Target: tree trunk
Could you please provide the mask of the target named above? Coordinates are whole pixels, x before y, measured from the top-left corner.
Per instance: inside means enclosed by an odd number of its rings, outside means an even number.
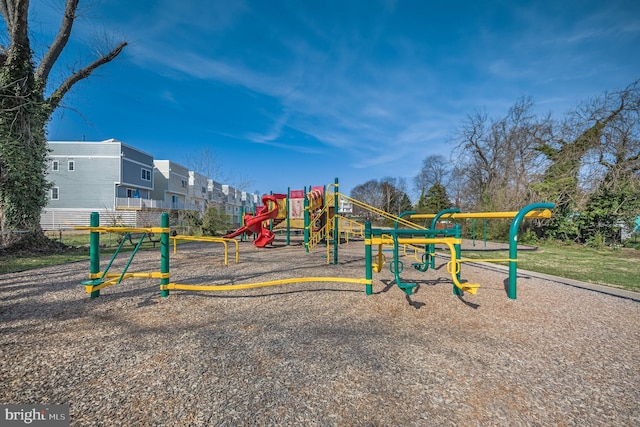
[[[122,42],[109,52],[97,58],[94,62],[72,74],[46,99],[45,94],[49,73],[67,44],[75,18],[79,0],[67,0],[60,29],[36,70],[33,61],[33,53],[28,36],[29,0],[0,0],[0,12],[4,19],[10,43],[8,48],[0,47],[0,250],[19,241],[36,242],[45,242],[40,225],[40,213],[47,203],[47,193],[50,185],[46,178],[48,151],[45,129],[51,115],[67,92],[79,81],[85,79],[97,68],[109,62],[117,56],[128,43]]]
[[[34,70],[31,60],[31,52],[28,46],[16,44],[8,51],[7,58],[0,73],[0,227],[1,233],[0,246],[5,247],[24,237],[24,233],[37,234],[41,232],[39,224],[41,210],[46,204],[46,194],[48,184],[45,178],[47,153],[46,139],[44,130],[48,117],[42,108],[44,102],[41,90],[37,87],[33,74]]]

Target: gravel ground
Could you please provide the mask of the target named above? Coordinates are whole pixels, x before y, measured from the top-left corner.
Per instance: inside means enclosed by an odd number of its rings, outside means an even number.
[[[374,295],[366,296],[362,285],[338,283],[306,283],[228,292],[171,291],[169,298],[159,298],[158,279],[134,279],[103,289],[99,298],[90,299],[80,284],[88,276],[88,261],[0,276],[0,404],[70,404],[71,426],[186,426],[293,425],[328,426],[521,425],[640,426],[640,303],[531,277],[518,278],[518,300],[509,300],[505,293],[506,273],[464,265],[462,279],[482,284],[478,294],[455,298],[442,261],[436,270],[422,273],[406,267],[403,277],[420,285],[410,300],[395,285],[388,267],[374,277]],[[247,283],[305,276],[364,277],[363,244],[355,241],[341,247],[340,264],[327,266],[323,248],[307,254],[298,244],[288,247],[277,241],[275,248],[257,249],[247,242],[241,244],[240,263],[223,266],[220,244],[185,243],[171,259],[172,282],[198,284]],[[159,270],[158,250],[139,253],[129,271]],[[118,259],[112,271],[125,263]]]

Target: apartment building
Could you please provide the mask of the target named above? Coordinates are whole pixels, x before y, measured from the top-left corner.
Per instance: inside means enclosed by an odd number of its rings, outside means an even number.
[[[169,202],[169,205],[165,206],[166,209],[187,210],[196,210],[195,205],[189,202],[189,172],[188,168],[170,160],[154,160],[154,187],[151,193],[151,199]]]
[[[48,178],[52,185],[48,195],[48,202],[41,216],[41,226],[45,229],[67,228],[76,225],[88,225],[90,212],[96,211],[102,213],[101,220],[105,223],[116,221],[117,199],[135,199],[140,200],[149,199],[153,186],[153,156],[114,139],[98,142],[50,141],[48,145],[50,149],[48,169]],[[120,219],[127,222],[135,222],[135,213]]]
[[[49,192],[47,205],[41,215],[41,227],[46,230],[69,228],[78,225],[88,225],[91,212],[100,212],[101,225],[118,224],[137,227],[159,225],[160,212],[167,212],[179,222],[180,212],[195,211],[202,215],[209,205],[214,204],[232,217],[232,221],[236,226],[241,223],[241,212],[252,209],[257,200],[257,196],[239,191],[231,186],[218,183],[171,160],[155,160],[152,155],[115,139],[103,141],[52,141],[48,143],[51,151],[49,156],[48,177],[53,186]]]
[[[193,171],[188,171],[189,179],[188,183],[189,193],[188,198],[195,206],[197,210],[203,214],[210,203],[209,199],[208,184],[208,178],[200,173]]]

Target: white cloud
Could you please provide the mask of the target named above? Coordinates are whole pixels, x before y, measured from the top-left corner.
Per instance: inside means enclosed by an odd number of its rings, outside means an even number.
[[[178,80],[193,79],[215,82],[248,90],[272,98],[286,113],[276,117],[264,131],[243,135],[249,141],[298,151],[315,150],[305,146],[305,142],[283,142],[285,134],[290,131],[299,132],[328,146],[340,148],[354,158],[358,167],[373,167],[396,161],[422,159],[435,147],[441,148],[465,116],[480,108],[504,112],[521,95],[539,95],[528,91],[532,85],[542,88],[561,87],[570,79],[579,81],[588,77],[582,64],[589,63],[591,56],[566,46],[579,45],[623,30],[594,25],[586,18],[571,27],[559,27],[560,22],[540,14],[540,9],[523,9],[518,16],[529,25],[507,33],[498,30],[479,32],[474,44],[434,61],[425,54],[428,41],[411,38],[400,31],[386,35],[383,15],[371,20],[372,27],[363,35],[355,23],[353,28],[328,25],[297,8],[288,11],[291,22],[279,22],[277,16],[257,16],[243,3],[219,17],[198,16],[201,11],[171,4],[166,0],[150,19],[152,30],[141,34],[140,42],[132,45],[132,60],[139,66]],[[543,104],[560,104],[569,97],[560,90],[547,89],[542,95]],[[232,45],[225,46],[227,32],[261,34],[258,40],[240,38]],[[376,55],[376,42],[395,53],[392,61]],[[191,38],[211,39],[211,46],[189,43]],[[637,34],[638,25],[623,24],[624,32]],[[246,17],[256,28],[236,27]],[[186,23],[193,23],[192,34],[182,32]],[[274,49],[274,53],[259,50],[263,47]]]

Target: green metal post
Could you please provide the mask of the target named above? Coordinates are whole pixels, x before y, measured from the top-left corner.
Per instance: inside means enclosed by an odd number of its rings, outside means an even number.
[[[475,217],[472,221],[472,232],[471,230],[472,244],[474,248],[476,244],[476,223],[477,219]]]
[[[366,288],[366,295],[372,295],[372,286],[370,283],[372,280],[372,258],[371,235],[371,224],[368,220],[365,224],[364,232],[365,240],[365,277],[367,281]]]
[[[451,213],[460,213],[460,210],[457,208],[449,208],[441,211],[437,213],[435,217],[432,220],[431,226],[431,230],[435,230],[437,223],[441,216]],[[430,261],[431,263],[431,268],[435,270],[435,256],[436,255],[432,256]],[[429,253],[435,253],[435,245],[430,243],[429,248]]]
[[[306,187],[304,187],[303,202],[304,200],[304,244],[306,252],[309,252],[310,230],[310,218],[309,207],[310,205],[307,196]]]
[[[337,217],[338,212],[339,196],[338,192],[339,184],[337,176],[335,179],[334,196],[334,210],[333,214],[334,228],[334,264],[338,264],[338,253],[340,241],[339,228],[339,220]]]
[[[454,246],[456,258],[458,260],[460,260],[461,250],[461,245],[457,242]],[[454,295],[458,296],[462,296],[464,294],[463,290],[454,285],[453,286],[453,291]],[[461,238],[461,229],[459,224],[455,224],[454,228],[455,232],[455,238]],[[459,283],[461,279],[461,267],[460,270],[456,272],[456,277]],[[452,269],[453,268],[457,269],[457,265],[452,265]]]
[[[289,246],[290,244],[290,187],[287,188],[286,210],[286,245]]]
[[[520,210],[513,220],[510,227],[509,246],[509,278],[508,297],[511,299],[516,299],[517,289],[517,235],[520,224],[527,213],[533,210],[544,209],[552,209],[556,206],[552,203],[535,203],[526,206]]]
[[[169,244],[169,232],[164,230],[161,234],[161,273],[166,274],[170,273]],[[169,217],[167,212],[163,212],[161,216],[161,227],[168,229],[169,227]],[[169,289],[161,289],[160,296],[164,298],[169,296]],[[168,285],[171,279],[167,278],[161,278],[160,285]]]
[[[484,246],[486,249],[487,243],[487,221],[485,218],[483,221],[483,236]]]
[[[100,233],[96,231],[90,231],[90,274],[94,275],[100,272]],[[99,212],[92,212],[90,215],[90,227],[99,227],[100,223],[99,216]],[[100,296],[100,290],[95,290],[90,293],[90,298],[95,298]]]

